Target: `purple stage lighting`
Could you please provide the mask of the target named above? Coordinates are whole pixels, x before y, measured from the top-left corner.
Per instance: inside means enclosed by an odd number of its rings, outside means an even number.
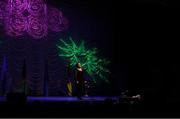
[[[62,12],[57,9],[50,6],[47,7],[43,0],[7,0],[6,2],[1,1],[0,4],[0,24],[4,24],[7,35],[15,37],[24,35],[24,33],[27,33],[35,39],[40,39],[48,35],[48,29],[55,32],[59,32],[67,29],[68,27],[68,23],[67,19],[63,16]]]
[[[68,22],[66,18],[64,18],[62,12],[55,8],[49,6],[48,9],[48,20],[49,18],[48,25],[49,29],[55,32],[59,32],[64,30],[67,29],[68,25]]]
[[[39,16],[42,14],[44,14],[46,9],[45,10],[46,6],[45,8],[46,5],[45,5],[43,0],[31,0],[29,1],[28,10],[30,13],[31,14]]]
[[[28,30],[28,34],[29,34],[33,37],[37,39],[39,39],[46,36],[48,32],[47,26],[44,19],[43,18],[39,18],[32,15],[29,16]]]
[[[27,10],[28,2],[27,0],[8,0],[8,10],[13,10],[14,12],[18,13],[22,13],[26,8]],[[12,12],[12,11],[11,11],[11,12]]]
[[[11,36],[18,36],[23,35],[23,33],[26,29],[26,19],[21,15],[23,14],[13,14],[9,17],[8,18],[5,23],[6,33]]]

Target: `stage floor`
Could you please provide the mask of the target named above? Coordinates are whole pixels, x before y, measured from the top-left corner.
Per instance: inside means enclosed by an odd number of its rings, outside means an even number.
[[[82,99],[78,99],[77,97],[69,96],[55,96],[39,97],[27,96],[27,102],[29,102],[29,103],[37,101],[42,102],[76,102],[83,101],[87,102],[85,101],[92,102],[97,102],[109,100],[113,100],[112,101],[117,103],[117,101],[118,103],[120,98],[117,96],[110,96],[112,97],[106,96],[89,96],[85,97],[87,96],[82,97]],[[0,98],[0,102],[6,102],[6,98],[5,96],[1,96]]]

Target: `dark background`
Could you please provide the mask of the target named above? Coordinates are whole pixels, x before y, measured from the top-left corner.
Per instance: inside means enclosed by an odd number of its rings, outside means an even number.
[[[152,99],[157,99],[165,101],[167,99],[170,103],[173,100],[177,102],[179,97],[179,90],[180,64],[178,64],[179,46],[178,42],[179,16],[178,7],[179,9],[179,0],[126,0],[122,1],[98,0],[46,0],[46,2],[60,9],[70,21],[70,27],[66,34],[78,39],[85,39],[90,46],[100,49],[102,56],[109,58],[112,62],[111,68],[112,74],[110,79],[112,83],[108,88],[105,87],[101,89],[100,93],[110,95],[120,95],[121,91],[128,89],[135,93],[140,93],[149,95]]]
[[[91,24],[90,27],[99,29],[95,32],[94,30],[86,29],[90,31],[89,35],[83,36],[86,38],[95,39],[91,41],[98,44],[103,52],[112,58],[112,87],[111,91],[116,95],[120,95],[121,91],[128,89],[134,93],[141,93],[145,95],[149,95],[150,99],[151,99],[169,102],[178,102],[179,96],[179,86],[180,66],[178,63],[179,45],[178,41],[179,37],[178,33],[179,23],[178,11],[179,7],[179,0],[136,0],[112,1],[108,0],[104,1],[100,0],[85,0],[73,1],[69,0],[53,1],[47,0],[47,2],[53,5],[58,5],[69,8],[69,11],[64,9],[65,12],[70,13],[73,11],[75,16],[79,15],[83,18],[89,17],[88,19],[80,20],[80,23],[85,22],[95,20],[95,24]],[[72,22],[78,22],[76,19]],[[82,32],[78,32],[79,34]]]

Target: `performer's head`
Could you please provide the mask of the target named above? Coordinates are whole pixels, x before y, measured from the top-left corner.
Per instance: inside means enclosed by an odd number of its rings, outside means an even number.
[[[77,63],[76,67],[78,68],[82,68],[81,63]]]

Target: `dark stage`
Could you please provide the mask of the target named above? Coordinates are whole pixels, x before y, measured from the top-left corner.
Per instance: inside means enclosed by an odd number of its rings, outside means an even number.
[[[22,101],[22,97],[14,98],[14,100],[6,100],[6,97],[0,97],[1,115],[1,117],[74,117],[120,117],[143,116],[139,114],[143,112],[143,111],[140,106],[142,104],[135,102],[131,104],[126,101],[122,101],[121,97],[112,97],[98,96],[82,97],[82,99],[81,100],[76,97],[33,97],[28,96],[26,101]]]
[[[115,104],[116,104],[120,101],[120,97],[113,97],[97,96],[93,96],[89,97],[87,96],[83,96],[81,100],[79,99],[77,98],[79,97],[72,97],[74,96],[70,97],[64,96],[65,97],[60,96],[62,97],[52,96],[45,97],[35,96],[37,97],[28,96],[26,101],[27,103],[40,102],[80,102],[78,101],[83,102],[102,102],[108,100],[114,101],[112,102]],[[0,102],[3,103],[1,102],[6,102],[6,100],[7,102],[6,97],[0,97]]]
[[[178,117],[179,115],[179,111],[175,109],[179,105],[174,105],[162,104],[155,102],[149,102],[147,105],[145,102],[131,99],[126,99],[119,96],[113,97],[98,96],[82,97],[82,99],[81,100],[76,97],[42,97],[35,97],[29,96],[25,98],[27,99],[20,97],[14,97],[8,100],[6,97],[0,97],[0,105],[1,117],[32,117],[30,118],[38,117],[42,117],[44,118],[51,117],[80,118],[87,118],[85,117],[94,118],[96,117],[101,118],[116,117],[127,118],[127,117],[131,118],[138,117],[138,118],[145,117]]]

